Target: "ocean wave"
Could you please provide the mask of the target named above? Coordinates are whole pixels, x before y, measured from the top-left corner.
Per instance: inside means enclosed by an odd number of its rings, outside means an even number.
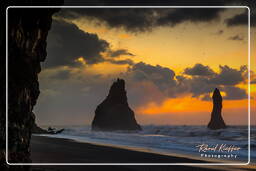
[[[248,126],[231,126],[226,129],[214,130],[207,129],[205,126],[173,126],[145,125],[147,126],[142,126],[143,130],[141,131],[117,131],[109,132],[95,131],[91,131],[90,126],[79,126],[67,127],[61,134],[55,135],[55,137],[68,138],[84,142],[98,143],[111,145],[115,145],[129,147],[136,147],[148,149],[155,151],[173,152],[183,154],[189,154],[198,155],[198,150],[196,147],[196,145],[205,143],[211,145],[218,144],[222,144],[233,145],[241,147],[239,154],[241,158],[246,159],[248,152]],[[254,150],[256,146],[255,140],[251,139],[251,146]],[[251,136],[255,138],[255,127],[250,128],[252,132]]]

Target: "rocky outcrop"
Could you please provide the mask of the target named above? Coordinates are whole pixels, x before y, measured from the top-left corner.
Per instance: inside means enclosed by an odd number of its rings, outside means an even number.
[[[95,116],[92,123],[92,130],[112,131],[115,130],[141,130],[141,129],[140,125],[136,122],[135,117],[133,110],[129,107],[126,94],[125,85],[125,81],[122,79],[117,79],[112,85],[110,89],[109,93],[105,100],[99,105],[97,107],[95,112]]]
[[[31,133],[34,134],[56,134],[60,133],[64,131],[64,129],[60,129],[58,130],[55,128],[53,128],[49,127],[48,130],[43,129],[36,124],[36,122],[34,122],[32,127],[31,129]]]
[[[47,134],[48,132],[48,131],[41,128],[35,123],[34,124],[31,129],[31,133],[34,134]]]
[[[58,130],[54,128],[49,127],[48,130],[43,129],[39,127],[35,122],[31,130],[32,135],[33,134],[58,134],[64,131],[64,129],[60,129]]]
[[[12,163],[22,163],[31,162],[30,157],[30,148],[29,148],[31,133],[31,129],[34,124],[34,117],[32,112],[33,108],[36,103],[40,90],[39,92],[38,74],[41,70],[40,63],[44,61],[46,57],[46,40],[48,32],[51,26],[52,16],[59,9],[35,9],[29,8],[25,9],[20,8],[18,9],[10,8],[8,11],[8,161]],[[5,67],[1,66],[0,71],[1,82],[0,107],[0,164],[5,163],[5,72]],[[1,25],[1,64],[4,66],[5,62],[5,56],[2,52],[5,52],[5,36],[2,36],[6,30]],[[7,5],[33,5],[31,0],[17,1],[9,1]],[[54,3],[50,1],[46,1],[36,5],[61,5],[64,1],[55,1]],[[17,166],[16,170],[26,170],[28,166]],[[5,23],[5,16],[1,17],[3,23]],[[0,11],[6,11],[4,9]]]
[[[211,115],[211,119],[208,125],[208,128],[211,129],[221,129],[226,128],[226,125],[223,119],[221,114],[222,108],[222,97],[219,90],[216,87],[215,89],[212,97],[213,101],[213,109]]]

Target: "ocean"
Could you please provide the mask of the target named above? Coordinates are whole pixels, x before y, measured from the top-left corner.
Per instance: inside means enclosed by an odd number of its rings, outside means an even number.
[[[206,126],[171,126],[167,125],[163,126],[157,125],[145,125],[141,127],[144,130],[135,132],[121,131],[106,132],[96,131],[91,131],[90,126],[64,126],[65,129],[62,133],[53,135],[40,135],[45,136],[59,138],[65,138],[81,142],[91,143],[104,145],[115,146],[122,148],[127,148],[135,150],[147,151],[169,155],[183,156],[212,161],[213,160],[227,162],[248,162],[248,126],[230,126],[226,129],[212,130],[207,129]],[[256,158],[255,148],[256,150],[256,126],[251,126],[251,158]]]

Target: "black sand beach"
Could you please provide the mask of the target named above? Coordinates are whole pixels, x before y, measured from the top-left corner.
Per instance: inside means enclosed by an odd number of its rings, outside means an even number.
[[[204,163],[205,161],[196,160],[179,157],[175,157],[146,152],[142,152],[119,148],[115,147],[103,146],[86,143],[82,143],[74,141],[68,139],[56,138],[37,136],[32,136],[31,143],[31,151],[33,163]]]
[[[141,152],[113,147],[96,145],[87,143],[81,143],[66,139],[44,137],[38,136],[32,136],[31,143],[31,152],[33,163],[96,163],[138,163],[204,163],[204,161],[190,159],[179,157],[172,156],[168,156],[157,154],[145,152]],[[174,170],[190,171],[197,170],[195,171],[212,170],[231,170],[222,166],[123,166],[120,165],[116,166],[106,166],[112,169],[109,170],[170,170]],[[64,170],[62,171],[71,170],[93,170],[97,168],[99,169],[104,166],[99,166],[95,167],[91,166],[32,166],[35,170],[39,169],[54,170]],[[234,171],[234,168],[230,169]],[[249,170],[248,168],[245,170]]]

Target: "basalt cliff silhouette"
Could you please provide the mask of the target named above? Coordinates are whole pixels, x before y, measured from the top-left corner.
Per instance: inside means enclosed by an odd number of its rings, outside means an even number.
[[[40,73],[41,69],[40,63],[44,61],[47,55],[46,48],[46,42],[49,29],[50,31],[52,20],[52,15],[60,10],[56,8],[47,9],[39,8],[13,8],[8,10],[8,91],[8,160],[9,163],[31,163],[30,152],[30,147],[31,130],[35,122],[35,117],[32,111],[37,101],[40,92],[39,88],[38,75]],[[0,160],[1,170],[17,170],[22,171],[29,170],[29,166],[21,165],[13,167],[7,165],[6,160],[6,147],[5,149],[6,135],[5,133],[6,129],[6,85],[5,79],[6,69],[5,65],[6,54],[2,50],[1,56],[3,67],[0,67],[1,86],[0,97]],[[2,11],[7,9],[8,6],[12,6],[23,5],[28,6],[35,5],[39,5],[39,3],[28,0],[21,1],[13,0],[1,4]],[[50,0],[48,1],[40,2],[40,5],[51,6],[58,6],[64,4],[63,0],[58,0],[56,1]],[[6,31],[3,23],[1,28],[0,45],[1,49],[6,49],[5,38],[5,33]],[[6,20],[6,15],[1,15],[1,20],[4,24]]]
[[[118,78],[112,85],[109,91],[109,93],[105,100],[100,104],[97,107],[95,111],[95,116],[92,123],[92,130],[104,131],[125,130],[141,130],[141,126],[137,123],[133,110],[129,107],[125,88],[125,81],[122,79]]]
[[[208,124],[208,128],[211,129],[215,130],[216,129],[221,129],[226,128],[226,125],[223,119],[221,114],[222,108],[222,97],[219,90],[216,87],[215,89],[212,97],[213,101],[213,109],[211,115],[211,119],[209,123]]]

